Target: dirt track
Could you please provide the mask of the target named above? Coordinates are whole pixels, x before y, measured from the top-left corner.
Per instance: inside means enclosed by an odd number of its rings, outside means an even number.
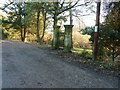
[[[2,44],[2,68],[2,79],[3,85],[2,83],[3,88],[117,88],[118,86],[118,82],[117,78],[109,76],[107,76],[107,78],[98,74],[99,73],[91,72],[88,67],[88,69],[83,69],[82,66],[79,66],[73,65],[62,60],[60,60],[64,58],[59,58],[55,56],[52,54],[51,50],[45,50],[40,48],[39,49],[37,45],[27,44],[20,42],[4,41]]]

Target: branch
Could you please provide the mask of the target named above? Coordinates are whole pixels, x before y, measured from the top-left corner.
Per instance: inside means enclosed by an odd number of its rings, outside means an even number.
[[[3,10],[9,6],[10,5],[14,3],[12,2],[11,2],[5,6],[3,6],[5,7],[1,9]]]
[[[62,6],[60,8],[61,10],[64,4],[65,0],[61,3],[63,4],[59,4]]]
[[[76,15],[72,14],[74,16],[78,18],[84,25],[85,26],[86,26],[84,22]]]
[[[85,6],[83,5],[88,6],[87,4],[91,2],[86,2],[85,4],[81,4],[74,7]]]
[[[120,52],[118,50],[117,53],[114,54],[116,54],[115,57],[115,58],[120,55]]]
[[[76,17],[81,16],[87,16],[91,14],[91,13],[87,14],[83,14],[85,15],[77,14],[78,15],[71,14]]]
[[[59,14],[60,14],[74,7],[75,7],[75,5],[80,1],[78,0],[75,4],[70,7],[67,8],[58,13]]]
[[[45,5],[43,8],[47,11],[52,12],[56,10],[52,8],[50,8],[50,9],[48,8],[52,6],[48,4],[49,5]]]

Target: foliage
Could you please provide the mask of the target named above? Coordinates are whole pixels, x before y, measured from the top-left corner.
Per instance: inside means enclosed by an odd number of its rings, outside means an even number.
[[[71,50],[73,51],[72,52],[75,54],[77,54],[89,59],[93,58],[92,57],[92,51],[89,49],[76,48],[75,48]]]
[[[118,61],[114,61],[109,60],[105,61],[93,61],[92,63],[99,66],[101,69],[111,69],[118,70],[119,68],[119,64],[120,62]]]
[[[110,29],[109,25],[105,24],[106,25],[102,25],[100,26],[99,39],[99,48],[100,52],[99,50],[100,54],[99,52],[100,56],[98,57],[104,58],[106,54],[107,52],[107,55],[110,54],[110,56],[113,55],[113,48],[114,50],[114,54],[115,54],[114,58],[118,56],[119,55],[120,45],[120,38],[119,40],[120,36],[120,33],[118,29],[118,31],[110,30]],[[85,34],[91,35],[90,41],[91,41],[93,45],[93,35],[94,27],[88,27],[84,29],[82,29],[84,35]],[[105,52],[106,50],[106,53]]]
[[[29,13],[27,5],[24,3],[19,3],[11,2],[13,3],[9,2],[12,4],[7,4],[9,5],[5,8],[4,9],[3,11],[7,13],[7,20],[3,20],[2,23],[3,21],[3,26],[5,27],[9,26],[8,29],[12,28],[17,30],[20,31],[21,35],[19,36],[21,36],[21,40],[24,41],[26,37],[26,33],[27,31],[26,30],[30,23],[30,19],[31,15],[29,14],[27,13]]]
[[[87,58],[92,58],[92,54],[84,49],[80,54],[81,55]]]
[[[105,18],[105,22],[100,25],[99,40],[99,50],[100,54],[99,52],[100,56],[98,57],[103,58],[107,56],[105,55],[110,56],[111,56],[113,61],[114,61],[115,58],[120,55],[120,2],[112,2],[108,4],[107,5],[107,14]],[[87,27],[84,29],[82,29],[83,34],[87,34],[91,36],[90,40],[92,43],[93,45],[94,40],[93,42],[94,28],[96,27]]]
[[[73,47],[76,48],[82,48],[86,49],[87,48],[91,48],[89,38],[91,37],[88,35],[83,35],[77,31],[73,33]],[[75,28],[75,30],[76,30],[76,29]],[[78,28],[78,30],[79,30],[79,29]]]

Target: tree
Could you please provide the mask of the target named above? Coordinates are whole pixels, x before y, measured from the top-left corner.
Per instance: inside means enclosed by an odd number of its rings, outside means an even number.
[[[113,42],[109,45],[108,44],[109,48],[108,46],[109,49],[112,53],[112,58],[113,62],[115,57],[116,58],[119,54],[120,56],[120,38],[119,40],[120,36],[120,1],[118,2],[112,2],[108,4],[109,8],[108,9],[108,14],[106,16],[105,23],[108,25],[109,33],[108,32],[109,36],[108,39],[110,37],[112,38],[108,41],[107,42],[106,44],[111,43],[109,42]]]
[[[58,38],[57,25],[58,21],[61,16],[62,13],[71,9],[75,7],[80,6],[86,5],[86,3],[88,3],[87,1],[85,4],[81,4],[77,5],[79,1],[80,0],[78,0],[74,3],[69,2],[65,2],[65,0],[64,0],[60,2],[52,2],[48,3],[46,7],[45,8],[49,13],[52,17],[53,19],[53,23],[54,21],[53,26],[53,45],[54,43],[53,48],[56,49],[57,49],[59,44],[58,43]]]
[[[101,58],[105,56],[107,53],[107,56],[111,56],[113,61],[114,61],[115,58],[119,55],[120,55],[120,2],[113,2],[108,4],[107,5],[107,15],[106,15],[104,23],[103,22],[100,26],[99,42],[99,57],[101,57]],[[93,45],[93,36],[94,28],[96,27],[87,27],[84,29],[82,29],[83,34],[87,34],[91,36],[90,40],[92,43]]]
[[[6,7],[6,6],[5,4],[6,9],[5,7],[4,10],[7,14],[8,16],[8,22],[10,23],[7,23],[11,25],[10,26],[9,28],[13,28],[20,31],[21,35],[21,39],[24,43],[26,36],[26,31],[29,20],[28,17],[30,16],[28,15],[26,9],[27,11],[26,6],[26,4],[24,3],[19,3],[11,2],[13,3],[9,2],[12,3],[7,5],[10,5]],[[3,22],[4,24],[4,21]]]
[[[46,14],[47,14],[46,10],[44,8],[44,4],[46,3],[42,3],[37,5],[38,7],[37,10],[37,28],[36,26],[37,30],[36,28],[37,32],[37,34],[36,32],[38,41],[41,45],[42,41],[43,37],[44,37],[46,26],[46,22],[47,18]],[[40,20],[39,22],[40,18],[40,13],[41,15],[42,22],[41,22],[43,25],[41,38],[40,36],[39,33],[40,35],[39,30],[39,26],[40,22],[39,24]],[[38,6],[38,5],[39,5],[40,6]],[[42,26],[42,25],[41,24],[41,26]]]
[[[110,28],[108,24],[104,24],[100,26],[99,41],[99,46],[98,51],[99,49],[98,58],[101,59],[102,59],[106,57],[106,54],[108,56],[112,56],[112,57],[113,62],[115,58],[119,55],[120,55],[120,39],[119,41],[120,35],[119,37],[120,33],[120,32],[115,32],[114,30],[110,30]],[[94,39],[93,40],[94,33],[93,35],[94,29],[96,27],[87,27],[84,29],[82,29],[83,34],[86,34],[91,36],[91,38],[89,40],[91,41],[91,45],[93,45]]]
[[[33,10],[32,14],[32,18],[31,19],[34,23],[33,24],[36,30],[35,32],[38,43],[41,44],[45,33],[45,30],[47,26],[47,21],[48,21],[46,9],[45,11],[44,7],[46,3],[41,2],[40,4],[40,2],[38,3],[34,2],[36,3],[27,3],[28,8],[31,13],[30,9],[31,10],[32,9]]]
[[[17,30],[20,31],[21,35],[21,40],[24,41],[26,37],[26,35],[27,33],[36,34],[37,39],[38,43],[42,44],[41,43],[45,33],[45,30],[48,24],[47,24],[48,22],[46,21],[48,21],[46,9],[44,8],[47,3],[42,3],[44,2],[38,3],[28,3],[30,2],[24,3],[26,2],[22,3],[8,2],[10,3],[5,4],[5,6],[1,9],[4,10],[8,15],[8,22],[9,22],[11,23],[7,23],[11,25],[10,28],[12,28],[12,27]],[[32,13],[31,11],[32,9]],[[35,29],[37,30],[34,30]]]
[[[58,48],[58,43],[55,38],[59,39],[58,38],[58,34],[57,29],[58,21],[61,20],[66,21],[66,16],[62,13],[68,11],[71,9],[75,7],[83,6],[86,5],[87,1],[85,4],[81,4],[77,5],[79,1],[80,0],[78,0],[75,2],[69,3],[71,2],[65,2],[67,1],[63,0],[59,2],[47,2],[31,3],[27,2],[21,3],[10,2],[6,4],[5,5],[2,9],[3,10],[8,14],[7,18],[9,19],[6,21],[10,22],[8,24],[11,26],[8,28],[13,28],[17,30],[21,34],[20,36],[22,41],[26,41],[25,40],[28,35],[28,34],[32,34],[32,35],[36,34],[36,37],[38,42],[41,43],[45,33],[46,27],[47,29],[48,22],[52,17],[53,23],[53,33],[54,39],[53,39],[55,44],[54,48]],[[32,9],[32,13],[31,11]]]

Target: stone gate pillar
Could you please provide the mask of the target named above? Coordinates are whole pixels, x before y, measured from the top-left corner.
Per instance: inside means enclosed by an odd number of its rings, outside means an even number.
[[[68,52],[70,52],[72,47],[72,31],[73,25],[64,25],[65,29],[64,44],[64,50]]]
[[[54,49],[58,49],[59,47],[59,32],[60,26],[58,26],[57,25],[56,30],[52,31],[54,32],[53,35],[53,41],[52,48]]]

